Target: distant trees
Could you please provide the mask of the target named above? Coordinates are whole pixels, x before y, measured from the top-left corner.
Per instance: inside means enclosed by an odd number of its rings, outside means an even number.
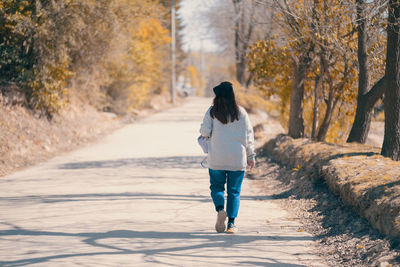
[[[169,78],[164,71],[169,65],[169,30],[162,14],[168,14],[168,10],[160,2],[152,0],[100,0],[96,1],[82,0],[27,1],[9,0],[0,2],[0,81],[4,87],[9,82],[15,83],[24,90],[30,105],[50,117],[64,106],[71,94],[77,94],[97,105],[101,109],[110,109],[116,112],[122,112],[145,105],[154,91],[161,89]]]
[[[234,46],[235,56],[236,76],[236,80],[243,86],[250,83],[251,76],[246,77],[246,71],[247,67],[246,62],[246,53],[248,52],[248,48],[252,39],[255,26],[255,10],[257,7],[257,3],[253,0],[249,1],[239,0],[232,0],[233,5],[234,9]]]
[[[232,74],[236,80],[244,87],[248,87],[253,79],[252,73],[248,71],[248,67],[246,55],[254,41],[262,39],[271,34],[272,28],[271,21],[272,15],[266,5],[262,4],[261,1],[253,0],[218,0],[206,13],[208,23],[211,29],[210,36],[223,48],[228,60],[225,62],[230,64],[233,62]]]

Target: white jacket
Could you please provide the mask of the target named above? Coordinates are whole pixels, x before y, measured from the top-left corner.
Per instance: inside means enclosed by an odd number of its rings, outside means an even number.
[[[200,130],[201,136],[210,137],[210,140],[208,150],[208,168],[216,170],[228,170],[230,171],[245,170],[247,166],[247,160],[255,160],[254,143],[254,135],[252,126],[247,113],[243,107],[239,107],[240,112],[239,116],[239,120],[225,124],[223,124],[216,118],[213,119],[210,114],[211,106],[205,114]]]

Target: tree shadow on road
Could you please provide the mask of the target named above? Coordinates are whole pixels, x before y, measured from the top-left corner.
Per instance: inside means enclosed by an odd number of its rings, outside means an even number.
[[[158,157],[136,158],[126,158],[115,160],[94,161],[74,162],[63,164],[58,166],[59,169],[68,169],[72,170],[77,169],[86,169],[109,168],[118,168],[122,167],[137,168],[144,168],[165,169],[169,168],[188,169],[196,169],[201,168],[200,164],[204,158],[204,156],[175,156],[173,157]]]
[[[77,202],[75,201],[83,202],[108,201],[134,200],[139,199],[153,201],[193,201],[203,203],[212,202],[209,195],[176,194],[151,193],[130,192],[125,192],[121,193],[103,193],[81,194],[70,194],[38,195],[34,195],[10,197],[0,197],[0,201],[8,202],[13,204],[18,203],[20,204],[26,202],[30,204],[43,203]],[[241,196],[241,200],[254,200],[259,201],[271,199],[273,198],[269,196],[247,195]]]
[[[24,229],[17,226],[13,226],[14,229],[0,231],[1,238],[9,238],[15,236],[69,237],[81,239],[84,244],[100,249],[100,251],[76,253],[68,253],[37,257],[31,257],[23,259],[7,261],[0,261],[0,265],[5,267],[18,266],[48,262],[53,260],[77,257],[85,257],[115,255],[143,255],[146,263],[160,264],[162,262],[152,257],[183,257],[190,258],[190,261],[198,263],[204,261],[204,264],[212,264],[214,258],[223,256],[210,256],[194,253],[193,255],[192,250],[201,249],[212,249],[224,247],[229,248],[240,247],[241,250],[256,250],[258,246],[252,246],[250,243],[261,240],[270,240],[271,242],[282,242],[293,240],[308,241],[312,240],[312,237],[302,236],[276,236],[244,235],[230,235],[202,232],[168,232],[146,231],[120,230],[101,232],[68,233],[64,232],[38,231]],[[246,261],[249,257],[244,252],[244,255],[239,255],[231,256],[243,261],[237,263],[236,266],[248,265],[278,267],[278,266],[299,267],[305,267],[305,265],[293,264],[284,263],[270,258],[256,257],[251,257],[255,261]],[[123,247],[117,242],[118,246],[110,243],[102,242],[108,239],[123,239],[131,240]],[[159,244],[164,242],[168,242],[169,247],[161,248],[155,248],[154,244]],[[184,242],[190,242],[190,245],[180,245]],[[137,249],[128,248],[136,245]],[[271,243],[271,247],[277,244]]]

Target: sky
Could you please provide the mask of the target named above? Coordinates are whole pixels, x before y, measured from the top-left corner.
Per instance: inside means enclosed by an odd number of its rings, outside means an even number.
[[[211,52],[216,51],[220,48],[213,40],[212,36],[210,33],[211,29],[207,24],[207,19],[203,14],[212,7],[216,0],[181,0],[177,11],[177,15],[181,20],[183,28],[179,33],[182,37],[183,41],[183,49],[186,51],[200,51],[202,48],[204,52]]]

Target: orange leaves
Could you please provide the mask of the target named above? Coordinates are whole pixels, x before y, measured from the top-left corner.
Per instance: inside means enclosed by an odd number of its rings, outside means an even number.
[[[264,97],[270,97],[274,96],[279,98],[279,103],[275,109],[279,109],[282,120],[286,120],[288,112],[291,86],[292,65],[290,51],[287,47],[277,45],[273,39],[268,40],[261,40],[255,43],[251,46],[250,51],[247,55],[247,62],[249,71],[253,73],[255,85]]]

